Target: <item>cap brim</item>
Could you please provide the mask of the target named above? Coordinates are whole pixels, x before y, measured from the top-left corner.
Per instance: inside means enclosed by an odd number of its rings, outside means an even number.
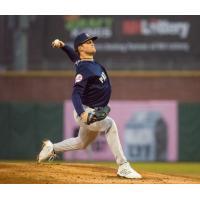
[[[85,40],[80,44],[82,44],[88,41],[89,40],[93,40],[93,41],[99,38],[96,36],[92,36],[94,37],[90,37]]]

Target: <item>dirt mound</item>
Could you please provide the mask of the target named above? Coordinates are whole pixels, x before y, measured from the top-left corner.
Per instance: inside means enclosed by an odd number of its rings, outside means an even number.
[[[0,183],[32,183],[30,184],[41,183],[45,184],[47,183],[51,184],[52,183],[59,184],[57,183],[68,184],[80,184],[91,183],[118,184],[144,184],[156,183],[160,184],[167,183],[199,183],[198,181],[188,177],[175,176],[148,172],[140,170],[139,172],[143,175],[143,179],[135,180],[131,180],[123,178],[116,176],[116,169],[114,168],[102,166],[99,164],[72,163],[45,163],[39,164],[32,162],[0,162]]]

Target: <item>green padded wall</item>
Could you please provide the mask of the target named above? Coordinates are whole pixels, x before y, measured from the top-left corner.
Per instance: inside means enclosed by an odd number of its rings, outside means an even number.
[[[182,103],[180,104],[179,105],[179,160],[184,161],[200,161],[200,104],[198,103]]]
[[[41,141],[46,138],[48,138],[55,142],[62,140],[63,136],[63,104],[59,103],[0,103],[0,146],[1,144],[0,153],[0,159],[35,159],[41,147]]]

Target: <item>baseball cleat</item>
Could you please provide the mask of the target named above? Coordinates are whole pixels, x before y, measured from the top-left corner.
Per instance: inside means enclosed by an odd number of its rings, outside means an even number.
[[[117,174],[118,175],[122,177],[128,178],[131,179],[138,179],[142,178],[142,176],[132,168],[128,162],[125,163],[119,166]]]
[[[38,162],[39,163],[43,161],[44,161],[49,158],[49,161],[54,159],[56,156],[56,155],[53,149],[53,145],[51,141],[50,140],[46,140],[42,142],[44,143],[43,144],[42,149],[39,154],[37,158]]]

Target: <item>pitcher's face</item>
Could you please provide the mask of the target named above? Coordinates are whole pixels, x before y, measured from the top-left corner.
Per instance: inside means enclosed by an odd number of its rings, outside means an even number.
[[[83,52],[86,54],[93,55],[97,52],[96,51],[95,45],[93,41],[94,40],[89,40],[79,46],[79,48],[78,48],[80,53]]]

